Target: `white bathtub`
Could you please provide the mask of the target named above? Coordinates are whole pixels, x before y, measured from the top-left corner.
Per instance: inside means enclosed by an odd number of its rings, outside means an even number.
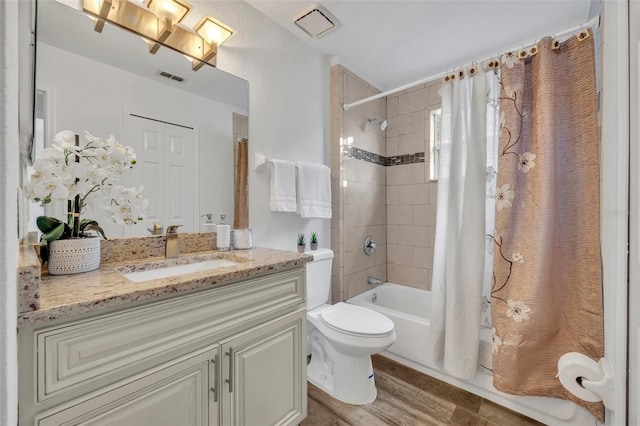
[[[509,395],[496,390],[492,385],[492,376],[479,371],[472,380],[464,380],[451,376],[445,372],[443,368],[431,359],[430,340],[430,324],[431,292],[392,283],[387,283],[347,300],[347,302],[372,309],[384,314],[394,322],[398,340],[382,354],[405,365],[448,383],[476,394],[489,400],[547,424],[556,425],[597,425],[596,420],[587,410],[567,400],[553,398]]]

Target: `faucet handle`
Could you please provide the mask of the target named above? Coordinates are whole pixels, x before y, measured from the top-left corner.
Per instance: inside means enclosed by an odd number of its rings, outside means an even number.
[[[177,234],[177,229],[183,225],[168,225],[166,233],[169,234]]]
[[[161,223],[157,222],[153,224],[153,228],[147,228],[148,231],[153,235],[162,235],[163,228]]]

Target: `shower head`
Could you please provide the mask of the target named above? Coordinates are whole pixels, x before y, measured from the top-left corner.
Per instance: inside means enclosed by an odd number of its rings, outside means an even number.
[[[380,127],[380,130],[383,131],[387,128],[387,120],[382,121],[378,119],[374,118],[368,118],[368,124],[374,123],[378,123]]]

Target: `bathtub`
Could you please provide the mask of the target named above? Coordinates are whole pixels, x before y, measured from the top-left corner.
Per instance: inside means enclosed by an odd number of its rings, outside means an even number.
[[[387,283],[347,300],[348,303],[366,307],[384,314],[394,322],[397,339],[382,355],[421,372],[477,395],[546,424],[559,425],[596,425],[597,421],[586,409],[566,400],[555,398],[508,395],[493,388],[491,375],[479,369],[475,377],[470,380],[459,379],[446,373],[441,364],[431,360],[430,339],[430,322],[429,313],[431,305],[431,292],[392,283]]]

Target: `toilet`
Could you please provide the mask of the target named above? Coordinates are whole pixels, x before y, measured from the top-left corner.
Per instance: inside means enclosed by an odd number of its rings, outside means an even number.
[[[371,360],[371,355],[382,351],[389,347],[396,339],[393,322],[384,315],[366,308],[341,302],[334,305],[329,305],[333,252],[328,249],[319,249],[312,252],[314,260],[306,264],[307,313],[308,329],[308,350],[311,354],[311,360],[307,368],[307,380],[333,397],[343,402],[356,405],[366,404],[375,401],[377,394]]]

